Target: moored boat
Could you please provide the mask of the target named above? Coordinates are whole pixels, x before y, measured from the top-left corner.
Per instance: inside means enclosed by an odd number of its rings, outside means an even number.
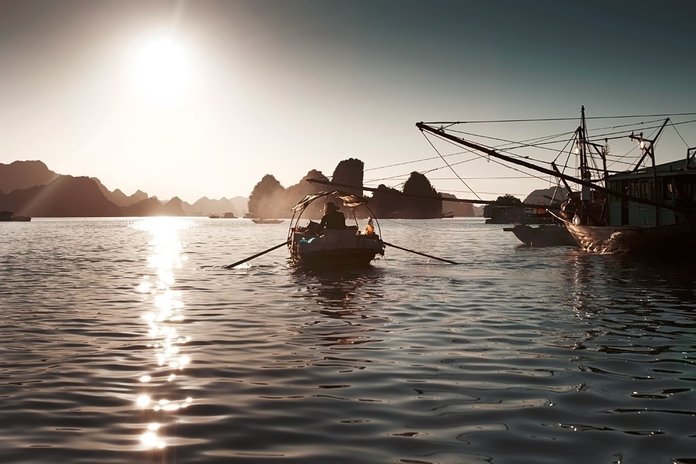
[[[688,148],[685,160],[656,165],[654,147],[663,130],[670,121],[669,117],[660,125],[645,127],[657,130],[653,138],[644,138],[642,132],[638,135],[625,124],[603,129],[619,129],[615,132],[602,133],[603,143],[592,142],[588,139],[583,106],[580,126],[574,133],[574,141],[566,144],[578,158],[578,177],[573,176],[561,171],[552,160],[550,169],[528,161],[529,157],[511,156],[479,143],[463,139],[450,128],[457,123],[435,126],[420,122],[416,125],[419,129],[510,164],[558,178],[570,192],[569,182],[580,186],[578,191],[570,193],[559,214],[554,214],[579,245],[589,252],[665,255],[696,253],[693,241],[696,234],[696,148]],[[610,157],[608,141],[622,139],[634,143],[638,141],[641,152],[637,161],[631,170],[609,172],[609,163],[624,162],[625,155]],[[647,160],[652,161],[649,167],[640,167]],[[616,118],[627,118],[633,116],[619,116]],[[695,122],[686,120],[683,124]]]
[[[362,232],[356,213],[357,208],[363,207],[372,214],[367,205],[367,199],[356,195],[338,191],[328,191],[308,195],[293,207],[293,214],[288,235],[288,244],[292,261],[304,267],[318,268],[328,268],[361,267],[368,266],[377,255],[383,255],[385,246],[380,237],[381,232],[377,219],[369,219],[365,228]],[[322,198],[341,201],[343,206],[349,210],[356,225],[320,230],[319,224],[310,220],[304,225],[300,225],[302,214],[311,203]]]
[[[271,219],[255,218],[251,220],[256,224],[278,224],[283,222],[283,220],[281,219]]]
[[[570,246],[577,246],[578,244],[574,238],[569,232],[564,225],[560,224],[544,224],[534,227],[524,224],[517,224],[512,227],[502,229],[511,232],[522,242],[526,245],[532,247]]]
[[[11,211],[0,211],[0,221],[13,222],[26,222],[31,221],[31,217],[27,216],[15,216],[13,212]]]

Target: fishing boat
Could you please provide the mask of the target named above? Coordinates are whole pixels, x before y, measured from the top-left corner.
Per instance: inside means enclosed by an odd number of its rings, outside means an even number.
[[[526,245],[532,247],[572,246],[577,246],[578,244],[572,234],[571,235],[563,224],[558,223],[556,224],[543,224],[533,227],[526,224],[516,224],[512,227],[506,227],[502,230],[512,232],[518,239]]]
[[[13,222],[26,222],[31,221],[31,217],[27,216],[15,216],[13,212],[11,211],[0,211],[0,221]]]
[[[325,191],[307,195],[292,208],[293,213],[288,234],[288,245],[292,261],[304,267],[317,268],[328,268],[361,267],[368,266],[377,255],[384,255],[385,244],[381,239],[381,230],[378,222],[367,204],[366,198],[354,194],[336,191]],[[309,220],[303,225],[303,214],[311,203],[321,199],[329,200],[341,203],[350,213],[355,225],[347,225],[342,228],[327,228],[323,230],[319,230],[319,223]],[[359,209],[370,213],[370,217],[365,227],[361,231],[357,213]]]
[[[443,139],[480,152],[485,156],[560,179],[571,193],[560,212],[554,214],[577,243],[589,252],[663,255],[694,254],[693,240],[696,235],[696,148],[687,148],[686,159],[658,165],[655,162],[654,146],[671,118],[651,128],[655,129],[656,135],[650,139],[620,124],[621,130],[611,133],[611,139],[629,139],[640,146],[640,156],[632,169],[612,172],[608,171],[608,133],[602,134],[603,143],[594,142],[588,137],[584,107],[581,113],[581,124],[573,134],[572,152],[577,156],[579,174],[575,176],[565,173],[552,161],[549,168],[530,161],[525,157],[513,156],[461,137],[451,129],[452,125],[417,123],[418,128]],[[569,182],[579,185],[574,192]],[[642,166],[647,160],[651,161],[650,166]]]
[[[278,224],[283,222],[283,220],[281,219],[271,219],[255,218],[251,220],[256,224]]]

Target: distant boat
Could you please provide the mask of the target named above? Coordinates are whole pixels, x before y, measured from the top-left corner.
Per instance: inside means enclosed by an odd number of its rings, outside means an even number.
[[[11,211],[1,211],[0,214],[0,221],[26,222],[31,221],[31,217],[25,216],[15,216],[13,212]]]
[[[255,218],[251,220],[257,224],[278,224],[283,222],[283,220],[281,219],[269,219]]]
[[[526,245],[532,247],[569,246],[577,246],[577,243],[567,229],[561,224],[543,224],[536,227],[532,227],[525,224],[517,224],[512,227],[506,227],[502,230],[512,232],[518,239]]]
[[[232,218],[236,218],[236,216],[231,212],[225,212],[222,216],[222,218],[226,218],[227,219]]]
[[[218,219],[222,217],[218,214],[210,214],[208,217],[211,219]]]

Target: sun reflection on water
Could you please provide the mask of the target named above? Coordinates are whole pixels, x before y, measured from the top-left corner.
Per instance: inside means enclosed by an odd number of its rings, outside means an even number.
[[[151,254],[148,258],[148,266],[153,270],[151,275],[144,275],[136,287],[136,292],[142,294],[147,310],[140,316],[147,325],[147,335],[150,341],[146,346],[152,350],[153,362],[151,372],[143,373],[138,379],[143,388],[136,397],[134,401],[136,407],[144,412],[148,419],[158,419],[149,422],[140,437],[140,445],[147,450],[164,449],[168,443],[160,433],[168,414],[189,406],[194,400],[189,396],[182,398],[167,398],[160,392],[164,386],[171,386],[187,365],[191,364],[191,358],[185,352],[185,345],[191,341],[190,337],[181,333],[185,321],[184,306],[181,292],[172,289],[175,282],[175,270],[181,268],[186,259],[182,254],[182,246],[178,233],[191,225],[188,221],[177,218],[159,217],[161,218],[148,218],[134,224],[136,228],[150,233]]]

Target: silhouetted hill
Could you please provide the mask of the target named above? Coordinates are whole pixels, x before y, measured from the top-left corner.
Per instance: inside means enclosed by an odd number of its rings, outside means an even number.
[[[327,179],[320,171],[312,170],[296,184],[291,186],[286,189],[279,183],[275,177],[269,174],[265,175],[260,182],[256,184],[249,198],[248,207],[250,216],[262,218],[290,218],[293,213],[291,208],[308,194],[322,191],[322,186],[306,182],[306,178]],[[321,217],[319,211],[324,204],[313,205],[305,211],[303,217],[312,218]]]
[[[116,189],[113,191],[109,191],[101,182],[97,177],[90,178],[95,181],[106,198],[116,205],[120,207],[128,206],[148,198],[147,194],[139,190],[131,196],[125,195],[120,189]]]
[[[203,197],[196,201],[192,205],[184,202],[183,207],[185,214],[192,216],[206,216],[212,214],[223,214],[228,212],[232,212],[238,217],[243,217],[248,210],[247,207],[248,199],[238,196],[231,199],[224,198],[216,199],[210,199],[207,197]]]
[[[178,216],[189,214],[193,207],[176,197],[164,204],[155,197],[149,198],[145,192],[138,190],[131,196],[127,196],[120,190],[109,191],[98,178],[77,177],[60,175],[52,171],[41,161],[16,161],[9,164],[0,163],[0,209],[13,211],[18,215],[46,217],[69,217],[173,215]],[[219,214],[232,212],[241,217],[247,210],[247,198],[236,197],[231,200],[224,199],[218,200]],[[209,214],[204,211],[198,214]]]
[[[150,197],[128,206],[121,208],[123,216],[155,216],[160,215],[181,216],[185,216],[186,214],[183,209],[181,200],[175,197],[175,198],[166,203],[163,203],[156,198],[158,197]]]
[[[5,193],[9,193],[17,189],[27,189],[34,186],[47,185],[59,175],[52,171],[41,161],[15,161],[9,164],[0,163],[0,192]]]
[[[446,193],[440,193],[443,199],[442,203],[442,207],[443,213],[451,212],[456,217],[474,217],[474,206],[470,203],[457,202],[447,201],[448,198],[456,199],[457,197],[454,195]]]
[[[357,195],[362,196],[363,192],[362,190],[364,175],[364,164],[360,159],[350,158],[349,159],[340,161],[333,173],[332,181],[337,183],[355,186],[355,188],[345,187],[341,187],[341,190]]]
[[[296,184],[288,188],[285,193],[285,203],[284,207],[287,212],[287,218],[292,216],[292,208],[307,195],[317,193],[328,189],[327,187],[317,184],[307,182],[307,179],[313,179],[328,180],[321,171],[315,170],[311,170]],[[331,199],[327,198],[326,201],[320,201],[314,202],[303,212],[303,217],[310,219],[317,219],[322,217],[325,203]],[[335,204],[340,205],[340,203]]]
[[[403,193],[408,193],[416,196],[404,196],[397,190],[380,185],[369,201],[369,206],[377,217],[402,218],[440,218],[442,214],[442,199],[424,175],[413,171],[405,184]],[[299,183],[286,189],[281,185],[273,175],[267,174],[254,188],[249,199],[249,213],[255,217],[274,218],[284,218],[292,216],[291,208],[307,194],[331,189],[330,186],[305,182],[309,178],[327,180],[320,171],[312,170]],[[362,161],[352,158],[340,162],[334,172],[333,181],[342,184],[355,185],[355,189],[340,187],[344,191],[352,189],[351,193],[362,194],[363,170],[364,165]],[[309,218],[321,217],[323,207],[328,200],[341,201],[328,197],[321,201],[312,204],[302,216]],[[371,214],[367,209],[355,212],[360,218]],[[418,198],[419,195],[428,198]]]
[[[545,189],[539,189],[535,190],[528,195],[524,201],[527,204],[546,205],[550,205],[552,201],[550,200],[553,198],[556,204],[563,202],[567,197],[567,189],[560,187],[553,187]]]
[[[399,194],[403,192],[379,184],[377,191],[373,192],[370,204],[378,218],[411,218],[415,219],[440,218],[442,214],[442,201],[437,191],[433,188],[428,180],[424,175],[413,171],[404,185],[403,193],[407,193],[415,196],[406,196]],[[420,198],[416,196],[423,196],[428,198]]]
[[[121,210],[106,198],[93,180],[86,177],[77,177],[60,175],[47,185],[40,185],[25,189],[21,189],[5,194],[0,194],[0,210],[8,210],[13,211],[18,215],[46,217],[100,217],[121,216]]]
[[[381,183],[373,193],[370,202],[370,207],[378,218],[396,218],[404,200],[404,198],[399,190],[388,187]]]
[[[123,193],[120,189],[115,189],[108,198],[115,204],[120,207],[126,206],[135,202],[130,198]]]

